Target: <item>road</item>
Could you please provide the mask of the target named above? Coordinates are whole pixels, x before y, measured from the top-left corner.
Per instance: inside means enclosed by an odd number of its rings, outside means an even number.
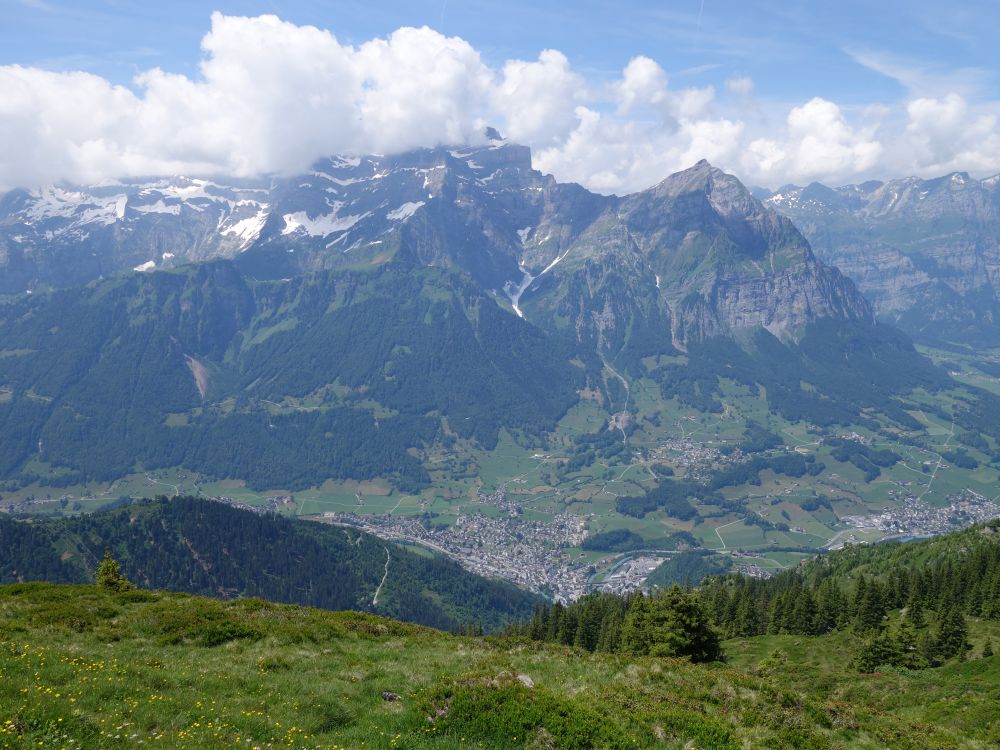
[[[387,578],[390,560],[390,555],[387,545],[384,549],[386,554],[386,559],[383,577],[376,590],[372,602],[372,606],[375,607],[378,605],[378,596]]]

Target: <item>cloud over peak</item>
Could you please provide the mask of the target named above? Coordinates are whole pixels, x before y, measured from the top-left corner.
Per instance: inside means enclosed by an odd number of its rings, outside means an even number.
[[[625,192],[643,188],[703,157],[753,183],[775,184],[816,179],[834,182],[958,168],[979,173],[1000,172],[1000,133],[995,102],[971,102],[954,92],[856,111],[820,97],[784,106],[760,100],[754,80],[742,75],[729,78],[720,97],[712,87],[674,88],[660,63],[646,56],[633,57],[615,80],[595,82],[576,69],[558,50],[543,50],[536,60],[510,60],[498,68],[490,67],[467,41],[426,28],[404,28],[356,46],[342,44],[331,31],[289,23],[275,16],[237,17],[215,13],[203,41],[200,74],[195,78],[153,69],[136,76],[133,90],[84,72],[59,73],[17,65],[0,66],[0,186],[34,185],[57,181],[91,182],[118,177],[180,173],[246,175],[299,172],[320,156],[338,153],[389,153],[420,147],[480,140],[485,123],[497,124],[510,138],[534,147],[537,167],[603,192]]]

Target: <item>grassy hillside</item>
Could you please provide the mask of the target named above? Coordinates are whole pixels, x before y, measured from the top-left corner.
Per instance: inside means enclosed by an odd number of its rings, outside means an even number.
[[[586,654],[561,647],[459,637],[362,614],[325,612],[246,599],[226,603],[184,595],[143,591],[114,593],[88,585],[19,584],[0,588],[0,746],[131,748],[140,744],[165,747],[484,748],[882,748],[980,748],[1000,739],[988,718],[997,707],[1000,659],[982,659],[930,674],[848,675],[830,655],[837,644],[829,638],[749,639],[728,644],[735,665],[695,665],[679,660]],[[777,645],[788,653],[788,665],[758,662]]]
[[[257,596],[276,601],[334,609],[366,610],[447,630],[474,623],[490,630],[515,618],[526,618],[541,599],[511,584],[474,575],[444,557],[422,555],[358,531],[235,509],[221,503],[181,497],[136,503],[115,510],[59,520],[18,521],[0,515],[0,583],[43,580],[68,583],[92,581],[94,566],[107,549],[120,561],[128,578],[141,586],[221,597]]]

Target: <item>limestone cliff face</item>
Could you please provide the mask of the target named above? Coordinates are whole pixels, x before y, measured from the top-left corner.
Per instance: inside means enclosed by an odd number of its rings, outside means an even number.
[[[686,348],[693,341],[762,327],[787,340],[821,317],[871,321],[871,308],[840,273],[818,261],[791,222],[757,200],[737,179],[701,162],[643,192],[623,197],[596,195],[577,185],[563,184],[531,168],[531,152],[492,133],[483,145],[424,149],[397,155],[322,159],[305,175],[257,183],[179,178],[87,188],[48,188],[10,193],[0,201],[0,291],[13,292],[45,286],[67,286],[131,270],[148,271],[220,257],[237,257],[240,269],[257,278],[285,278],[317,270],[376,267],[393,261],[461,270],[518,314],[545,328],[566,332],[608,354],[630,345],[648,351]]]
[[[558,254],[543,256],[537,263],[547,263],[523,295],[529,316],[550,323],[572,319],[577,337],[622,346],[638,318],[667,327],[671,346],[680,350],[706,338],[764,328],[783,339],[794,339],[810,322],[826,317],[873,322],[873,311],[851,282],[818,260],[790,221],[762,204],[734,177],[702,162],[645,191],[612,201],[588,228],[558,249]],[[593,304],[601,290],[607,290],[602,303]],[[599,318],[587,318],[599,309]]]
[[[670,177],[652,189],[623,200],[622,217],[637,237],[654,272],[660,279],[660,290],[672,311],[674,340],[683,348],[689,341],[761,327],[781,338],[792,338],[806,325],[822,316],[872,321],[872,310],[850,281],[815,258],[807,242],[789,221],[763,205],[735,178],[703,162]]]
[[[873,182],[832,189],[816,184],[803,188],[786,185],[765,201],[778,211],[793,219],[810,241],[818,255],[853,279],[873,304],[876,314],[915,335],[989,345],[1000,343],[1000,177],[977,181],[962,172],[931,180],[908,178],[883,183]]]

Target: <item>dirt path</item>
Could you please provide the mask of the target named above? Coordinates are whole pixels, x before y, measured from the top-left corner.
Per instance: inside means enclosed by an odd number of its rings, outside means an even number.
[[[177,496],[180,494],[179,489],[180,485],[174,485],[157,480],[148,473],[146,473],[145,477],[149,482],[160,485],[170,487],[173,489],[173,496]]]
[[[715,532],[720,540],[722,545],[721,549],[728,549],[726,544],[722,536],[719,532],[719,529],[734,525],[742,522],[738,520],[716,527]]]

